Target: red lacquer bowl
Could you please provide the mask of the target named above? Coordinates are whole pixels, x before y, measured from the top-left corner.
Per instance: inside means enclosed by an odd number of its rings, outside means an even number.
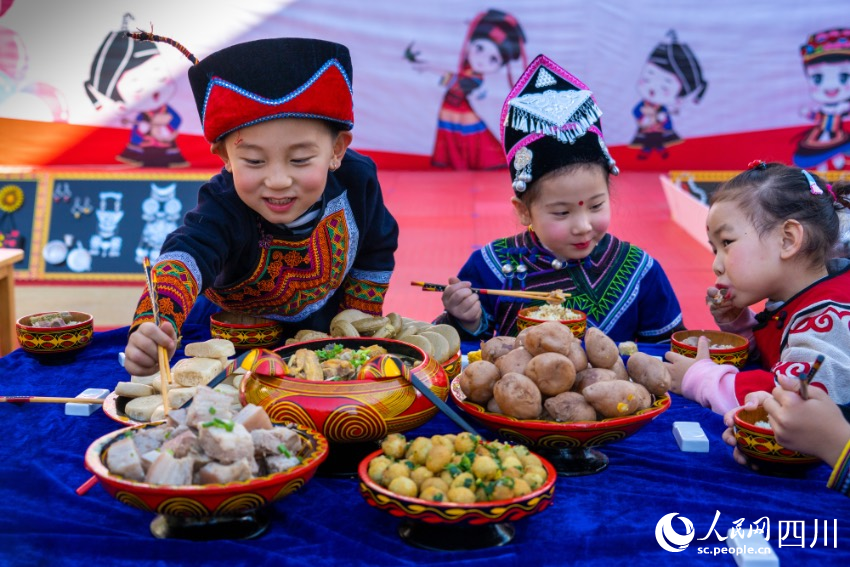
[[[248,372],[240,385],[240,397],[243,404],[252,403],[263,407],[274,422],[297,422],[320,432],[332,442],[343,443],[357,443],[380,440],[392,433],[401,433],[423,425],[437,413],[437,408],[407,381],[402,378],[382,380],[312,381],[285,376],[281,377],[263,375],[256,372]],[[360,349],[379,344],[390,353],[420,361],[410,371],[443,401],[448,397],[448,382],[444,368],[421,349],[410,344],[393,339],[366,337],[331,337],[290,344],[275,350],[285,361],[300,348],[317,350],[331,344],[340,344],[347,348]]]
[[[586,331],[587,323],[587,314],[579,310],[570,309],[580,317],[574,319],[560,320],[558,322],[568,327],[576,338],[582,339]],[[550,321],[543,319],[537,319],[530,316],[539,307],[528,307],[519,310],[517,320],[517,330],[521,331],[529,327],[545,322]]]
[[[745,455],[749,463],[756,466],[759,472],[781,476],[800,476],[810,469],[818,466],[823,463],[819,458],[785,448],[776,439],[772,429],[762,426],[759,422],[768,422],[767,411],[761,406],[754,409],[747,409],[741,408],[735,412],[733,419],[734,423],[734,433],[739,451]]]
[[[729,332],[714,330],[685,330],[674,333],[671,337],[671,350],[676,353],[681,354],[690,358],[695,358],[697,354],[697,347],[686,342],[690,339],[706,336],[712,345],[728,345],[728,348],[709,348],[710,359],[719,364],[730,364],[740,369],[744,367],[748,359],[749,341],[743,336]]]
[[[296,491],[312,478],[318,467],[327,457],[329,450],[327,440],[317,432],[301,426],[295,426],[312,448],[303,458],[302,463],[285,471],[245,481],[217,484],[178,486],[156,485],[130,480],[110,473],[104,462],[110,445],[132,430],[158,426],[162,422],[118,429],[97,439],[88,448],[85,454],[85,465],[99,480],[104,489],[120,502],[139,509],[172,517],[202,519],[233,517],[251,513]]]
[[[277,346],[281,341],[283,334],[283,325],[277,321],[241,314],[226,312],[221,311],[210,316],[210,332],[212,337],[229,340],[238,349],[265,348]]]
[[[90,344],[93,338],[93,316],[87,313],[75,311],[68,311],[71,322],[60,327],[38,327],[31,324],[32,318],[44,315],[48,313],[40,313],[24,316],[17,320],[15,326],[16,336],[21,348],[26,352],[37,357],[47,360],[74,354]]]
[[[360,493],[369,505],[385,511],[396,517],[432,524],[476,526],[516,521],[543,510],[549,506],[552,502],[557,474],[552,464],[543,457],[538,456],[547,472],[547,478],[541,487],[522,497],[504,500],[466,504],[447,502],[437,502],[395,494],[371,479],[368,474],[368,467],[371,460],[381,455],[382,451],[378,450],[363,459],[358,468]]]
[[[553,461],[559,476],[577,476],[596,473],[607,467],[608,463],[607,457],[593,448],[624,439],[634,434],[669,408],[671,403],[669,395],[658,396],[651,406],[632,415],[593,421],[563,422],[539,420],[523,420],[500,414],[489,412],[479,404],[468,401],[460,386],[460,379],[453,379],[450,389],[451,395],[458,407],[486,427],[509,441],[533,448],[547,458]]]

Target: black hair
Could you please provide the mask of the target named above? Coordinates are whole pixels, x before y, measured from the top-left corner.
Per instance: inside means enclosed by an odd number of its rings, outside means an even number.
[[[787,220],[797,220],[805,229],[801,253],[810,259],[813,266],[825,264],[839,240],[841,227],[838,211],[842,209],[850,209],[850,183],[842,182],[829,186],[820,176],[809,173],[822,193],[812,194],[808,179],[801,168],[775,162],[760,164],[741,173],[724,183],[711,195],[709,206],[720,202],[733,202],[739,206],[751,221],[760,237]]]
[[[697,103],[704,94],[708,84],[704,78],[700,64],[693,52],[687,44],[679,43],[675,31],[671,29],[667,34],[670,39],[669,43],[663,42],[658,44],[649,57],[649,61],[666,71],[674,75],[679,79],[681,86],[678,96],[683,97],[696,91],[695,100]]]
[[[470,41],[478,39],[487,39],[493,41],[499,51],[504,63],[519,59],[522,54],[522,46],[526,40],[524,32],[516,18],[500,10],[489,9],[477,23],[470,36]]]

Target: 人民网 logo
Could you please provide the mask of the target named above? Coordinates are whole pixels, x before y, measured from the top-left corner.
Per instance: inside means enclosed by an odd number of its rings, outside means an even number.
[[[695,535],[693,524],[689,519],[682,516],[678,516],[685,528],[685,534],[678,533],[672,526],[673,519],[677,517],[677,512],[664,515],[658,522],[655,531],[656,540],[661,547],[667,551],[672,552],[680,552],[687,548],[690,542],[694,539]]]

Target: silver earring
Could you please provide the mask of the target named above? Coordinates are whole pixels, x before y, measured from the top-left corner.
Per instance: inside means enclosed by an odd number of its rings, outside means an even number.
[[[527,185],[532,181],[531,166],[533,155],[532,151],[526,147],[522,147],[515,155],[513,163],[516,172],[512,186],[516,192],[521,193],[527,189]]]

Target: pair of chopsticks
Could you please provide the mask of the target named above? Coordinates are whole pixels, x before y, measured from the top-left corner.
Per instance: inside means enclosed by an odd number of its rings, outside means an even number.
[[[819,354],[816,359],[811,368],[807,374],[798,376],[800,380],[800,389],[799,393],[802,399],[807,400],[808,398],[808,387],[816,373],[818,371],[825,359],[825,355]]]
[[[158,346],[158,356],[161,379],[161,390],[164,413],[167,417],[169,412],[168,387],[172,380],[170,369],[170,364],[167,349],[163,346]],[[158,295],[156,287],[156,275],[152,268],[149,258],[145,256],[143,264],[148,291],[152,306],[152,311],[154,318],[154,322],[159,328],[161,321],[158,305]]]
[[[11,403],[70,403],[93,404],[104,404],[104,399],[59,397],[39,396],[6,396],[4,397],[0,397],[0,403],[6,402]]]
[[[548,301],[560,297],[567,298],[572,296],[568,293],[560,293],[555,291],[547,292],[541,292],[518,290],[497,290],[491,289],[471,288],[472,292],[482,295],[508,296],[529,299]],[[445,290],[446,286],[438,284],[416,281],[412,281],[411,285],[420,287],[425,291],[437,291],[441,292]]]

